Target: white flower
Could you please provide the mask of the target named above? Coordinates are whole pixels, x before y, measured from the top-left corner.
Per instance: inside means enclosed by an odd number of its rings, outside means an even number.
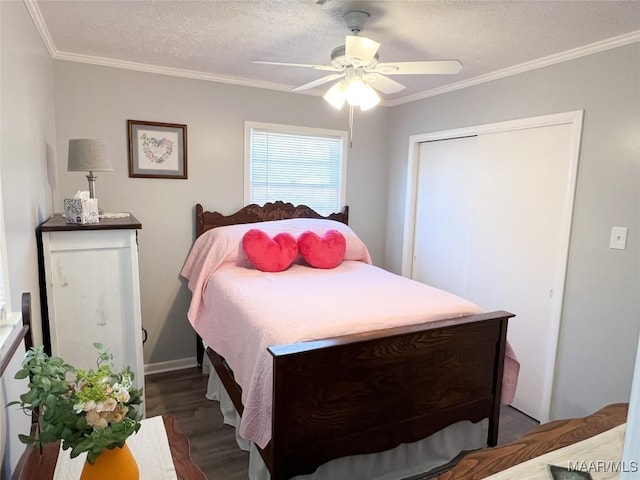
[[[92,400],[90,400],[84,404],[83,410],[86,412],[88,412],[96,409],[96,402]]]
[[[73,405],[73,409],[76,414],[78,414],[82,412],[84,410],[85,404],[81,402],[80,402]]]
[[[116,400],[121,403],[125,403],[129,401],[130,397],[129,393],[126,389],[122,388],[117,392],[116,396]]]
[[[95,404],[95,408],[94,410],[99,413],[102,412],[106,411],[106,409],[104,403],[105,402],[98,402]]]

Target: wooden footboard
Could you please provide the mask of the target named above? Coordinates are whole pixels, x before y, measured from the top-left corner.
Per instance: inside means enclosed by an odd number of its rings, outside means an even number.
[[[262,453],[273,480],[282,480],[315,471],[317,467],[329,460],[343,456],[384,451],[400,444],[417,441],[459,421],[466,420],[474,422],[489,418],[488,446],[495,446],[497,439],[507,323],[513,314],[500,311],[435,322],[310,342],[270,347],[274,365],[272,440]],[[210,352],[216,370],[236,403],[240,401],[239,391],[232,393],[235,382],[215,352]]]

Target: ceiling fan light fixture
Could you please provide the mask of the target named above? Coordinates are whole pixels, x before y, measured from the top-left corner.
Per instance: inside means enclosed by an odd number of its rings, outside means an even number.
[[[342,108],[347,98],[347,87],[345,81],[341,80],[332,86],[325,94],[323,98],[334,107],[339,110]]]
[[[453,74],[460,72],[462,65],[459,60],[433,60],[386,63],[379,62],[378,50],[381,44],[360,34],[370,14],[360,11],[348,11],[343,17],[351,33],[345,36],[345,44],[334,48],[331,53],[331,64],[308,64],[265,61],[256,61],[252,63],[309,68],[329,72],[333,72],[318,79],[292,89],[296,92],[307,90],[337,81],[324,95],[325,100],[337,109],[341,109],[345,102],[349,103],[351,114],[354,106],[358,106],[363,110],[367,110],[377,105],[381,100],[377,92],[387,95],[395,94],[403,90],[406,86],[386,76],[398,75]],[[331,0],[315,0],[320,5]]]
[[[361,100],[365,95],[366,88],[367,86],[363,80],[363,79],[357,76],[353,76],[355,77],[350,78],[346,89],[346,98],[348,103],[353,106],[360,106]]]
[[[374,89],[370,86],[359,75],[350,78],[346,89],[346,101],[352,106],[359,106],[363,111],[372,108],[380,102],[380,98]]]

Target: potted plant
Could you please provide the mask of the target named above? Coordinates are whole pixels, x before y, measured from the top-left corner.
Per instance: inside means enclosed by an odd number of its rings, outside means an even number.
[[[126,445],[126,439],[139,430],[141,417],[134,406],[141,404],[142,390],[133,386],[134,374],[128,366],[120,372],[115,372],[112,363],[112,354],[102,344],[93,343],[98,352],[96,370],[76,369],[60,358],[46,355],[42,346],[33,347],[26,354],[21,368],[14,377],[18,379],[30,377],[29,390],[7,406],[18,404],[28,414],[38,416],[35,435],[18,435],[21,442],[39,447],[46,443],[60,441],[64,450],[71,449],[70,456],[74,458],[86,451],[87,456],[81,479],[96,478],[98,471],[105,467],[111,470],[109,478],[138,478],[137,466]],[[127,457],[128,467],[136,470],[130,474],[121,473],[113,477],[113,468],[122,468],[115,457]]]

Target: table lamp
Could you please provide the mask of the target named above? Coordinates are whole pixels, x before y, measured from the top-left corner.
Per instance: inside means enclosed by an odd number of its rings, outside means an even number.
[[[96,198],[96,176],[93,171],[114,171],[113,166],[107,154],[106,141],[101,139],[69,139],[68,164],[67,171],[75,171],[90,172],[87,176],[89,186],[90,198]]]

